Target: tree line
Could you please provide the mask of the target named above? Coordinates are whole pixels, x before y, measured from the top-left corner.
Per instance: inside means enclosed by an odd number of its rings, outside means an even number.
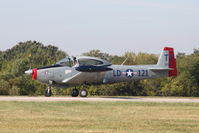
[[[41,83],[30,79],[32,78],[24,74],[24,71],[30,68],[34,68],[53,64],[68,55],[66,52],[59,50],[59,48],[55,46],[51,45],[46,46],[39,42],[35,41],[28,41],[26,42],[20,42],[12,48],[4,51],[0,51],[0,95],[43,95],[43,91],[46,89],[47,85]],[[176,57],[177,61],[178,76],[174,77],[155,79],[142,80],[138,81],[134,81],[126,83],[119,83],[104,85],[92,86],[87,86],[90,95],[105,96],[166,96],[199,96],[199,49],[194,49],[192,54],[187,55],[184,53],[177,53]],[[127,58],[128,58],[124,65],[156,64],[158,59],[159,55],[144,53],[125,52],[122,56],[112,55],[104,53],[99,50],[92,50],[88,52],[82,54],[84,55],[98,57],[107,60],[113,64],[120,64]],[[53,88],[53,94],[58,95],[69,95],[72,88]]]

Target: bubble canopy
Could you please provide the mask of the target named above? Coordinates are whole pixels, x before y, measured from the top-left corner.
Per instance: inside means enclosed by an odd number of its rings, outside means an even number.
[[[72,67],[76,65],[81,66],[108,66],[112,65],[112,64],[105,60],[93,57],[86,56],[74,57],[73,57],[70,56],[66,57],[57,62],[56,65],[61,65],[65,66]]]

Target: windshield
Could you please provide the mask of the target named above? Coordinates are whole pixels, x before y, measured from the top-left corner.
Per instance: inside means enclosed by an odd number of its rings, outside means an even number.
[[[56,63],[57,64],[64,66],[72,67],[73,65],[73,58],[69,57],[67,57],[63,59]]]

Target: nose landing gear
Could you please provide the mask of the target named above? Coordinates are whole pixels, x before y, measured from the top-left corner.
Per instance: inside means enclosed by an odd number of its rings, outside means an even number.
[[[44,94],[46,97],[50,97],[52,95],[52,91],[50,86],[49,85],[45,91],[44,90]]]

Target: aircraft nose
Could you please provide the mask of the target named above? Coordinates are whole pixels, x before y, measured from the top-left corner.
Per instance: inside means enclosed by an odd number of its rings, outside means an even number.
[[[30,75],[32,75],[32,70],[31,69],[26,71],[25,70],[25,74]]]
[[[33,80],[36,80],[37,78],[37,68],[33,68],[35,69],[30,70],[32,69],[25,71],[25,74],[30,75],[31,75]]]

